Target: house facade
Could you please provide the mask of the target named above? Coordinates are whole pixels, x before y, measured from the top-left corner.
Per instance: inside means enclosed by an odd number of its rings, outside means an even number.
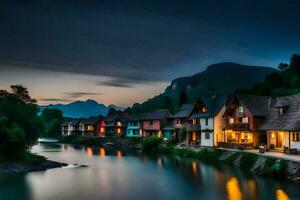
[[[126,113],[119,113],[110,117],[107,117],[105,121],[106,123],[105,129],[106,133],[107,136],[114,137],[120,137],[125,136],[126,132],[127,125],[127,121],[130,119],[130,115]]]
[[[79,131],[81,131],[82,136],[87,137],[105,137],[105,123],[103,119],[104,118],[100,116],[98,117],[82,118],[79,123]]]
[[[146,113],[144,113],[141,118],[142,124],[142,137],[146,137],[155,136],[162,137],[163,135],[163,128],[166,123],[167,123],[167,119],[169,115],[169,113],[167,109],[159,109]]]
[[[188,131],[188,136],[189,144],[193,144],[206,147],[210,147],[217,146],[217,138],[222,131],[225,121],[222,117],[225,111],[225,105],[228,98],[227,96],[213,96],[209,97],[201,97],[197,102],[194,108],[190,117],[190,122],[187,129]]]
[[[265,120],[259,129],[267,132],[267,145],[270,150],[284,151],[287,152],[300,151],[300,95],[292,95],[290,96],[278,97],[273,100],[270,107],[269,112]]]
[[[266,143],[267,138],[266,136],[266,132],[258,129],[268,114],[270,105],[273,100],[269,97],[265,96],[243,95],[233,95],[230,100],[223,116],[225,118],[226,122],[223,133],[218,135],[217,142],[219,146],[227,148],[248,149],[254,148],[261,144]]]
[[[61,126],[61,132],[62,136],[68,136],[73,135],[80,132],[79,127],[79,125],[80,119],[72,119],[72,120],[64,122]]]
[[[126,131],[126,137],[141,137],[142,135],[142,120],[141,122],[142,115],[140,114],[136,114],[129,117],[131,118],[128,119]]]

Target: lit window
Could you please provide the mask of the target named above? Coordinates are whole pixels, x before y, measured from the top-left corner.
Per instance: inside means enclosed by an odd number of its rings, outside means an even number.
[[[243,119],[242,117],[242,123],[248,123],[248,117],[244,117]]]
[[[105,131],[104,127],[101,127],[100,130],[101,134],[102,133]]]
[[[119,134],[121,133],[121,129],[119,127],[117,130],[118,135]]]
[[[117,123],[117,126],[121,126],[122,124],[119,120]]]
[[[238,108],[238,112],[241,113],[245,112],[244,111],[244,110],[243,106],[239,106]]]
[[[300,133],[298,132],[294,132],[292,135],[292,140],[296,142],[299,142],[300,140]]]
[[[234,123],[234,118],[229,118],[229,123],[232,124]]]

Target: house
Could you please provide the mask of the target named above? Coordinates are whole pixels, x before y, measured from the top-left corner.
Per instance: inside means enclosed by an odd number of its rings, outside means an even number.
[[[166,109],[156,109],[158,110],[154,110],[147,113],[142,114],[141,120],[142,122],[142,137],[156,136],[161,137],[163,136],[163,128],[164,126],[167,122],[167,118],[169,115],[169,111]]]
[[[73,135],[77,133],[79,133],[79,125],[80,119],[73,119],[71,120],[69,122],[69,120],[65,122],[61,125],[62,131],[62,136],[68,136]]]
[[[100,117],[96,117],[82,118],[79,123],[79,131],[81,131],[82,136],[87,137],[105,137],[105,123],[102,116],[98,116]]]
[[[129,117],[127,124],[126,133],[126,137],[141,137],[142,135],[142,123],[141,118],[142,120],[142,114],[134,114]]]
[[[105,121],[106,123],[105,130],[106,128],[106,135],[109,136],[116,136],[120,137],[125,135],[126,132],[127,122],[130,118],[130,115],[127,113],[119,113],[112,116],[107,117]]]
[[[190,122],[187,127],[188,135],[188,140],[190,144],[195,144],[208,147],[217,146],[217,138],[219,134],[223,132],[223,128],[225,124],[225,120],[222,117],[225,111],[226,104],[228,97],[227,95],[222,96],[218,96],[212,95],[214,96],[200,97],[194,107],[190,117]]]
[[[267,116],[263,123],[258,130],[267,131],[267,146],[271,149],[282,151],[287,150],[291,150],[296,149],[294,150],[300,151],[300,95],[292,95],[290,96],[278,97],[272,102]]]
[[[266,132],[258,129],[268,114],[270,105],[272,100],[271,97],[265,96],[243,95],[233,95],[230,100],[228,104],[225,112],[223,116],[226,120],[226,124],[224,128],[223,134],[219,135],[217,142],[219,146],[227,148],[250,149],[256,147],[262,143],[266,143]]]
[[[196,104],[183,104],[179,109],[179,111],[172,116],[170,117],[173,121],[173,126],[175,134],[175,139],[176,141],[180,141],[183,139],[181,135],[180,137],[180,132],[184,130],[183,129],[187,128],[188,122],[189,124],[189,119],[192,113],[196,106]]]

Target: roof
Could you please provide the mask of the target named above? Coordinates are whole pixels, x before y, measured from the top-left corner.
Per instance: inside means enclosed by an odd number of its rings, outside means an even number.
[[[263,123],[259,128],[259,130],[272,130],[293,131],[300,131],[300,95],[290,95],[292,96],[277,97],[272,103],[269,110],[268,114],[265,119]],[[285,112],[281,115],[279,115],[278,108],[279,104],[280,105],[287,108]]]
[[[99,117],[90,117],[88,118],[83,118],[82,117],[81,122],[86,125],[90,124],[94,125],[99,121]]]
[[[71,120],[69,125],[72,126],[77,126],[79,124],[80,120],[81,119],[75,119]]]
[[[166,109],[156,109],[158,110],[149,111],[151,112],[141,114],[141,118],[139,119],[144,120],[161,120],[167,117],[168,117],[169,113],[170,112]]]
[[[128,121],[138,121],[142,119],[144,114],[145,113],[138,113],[131,115],[128,119]]]
[[[124,122],[130,119],[130,115],[127,113],[121,113],[114,115],[106,118],[105,120],[107,124],[112,123],[114,123],[118,120],[122,121],[123,122]]]
[[[266,116],[268,113],[272,98],[268,96],[264,96],[246,95],[237,95],[237,97],[249,110],[253,115],[254,116]]]
[[[65,121],[64,124],[63,122],[61,126],[69,126],[70,122],[71,121]]]
[[[178,112],[169,118],[189,118],[189,117],[193,110],[194,106],[193,104],[186,104],[182,105]]]
[[[272,98],[268,96],[264,96],[248,95],[236,95],[232,96],[227,107],[228,108],[230,108],[230,106],[235,99],[239,99],[237,100],[242,103],[252,114],[254,116],[259,116],[266,117],[264,116],[268,115],[269,109],[272,102]],[[224,115],[230,110],[228,109],[227,109]]]
[[[206,112],[196,113],[191,116],[191,118],[204,118],[213,117],[217,115],[220,111],[222,108],[226,103],[228,99],[228,95],[222,95],[224,96],[220,96],[210,97],[212,96],[206,97],[200,97],[199,100],[200,101],[204,104],[208,111],[209,112]]]

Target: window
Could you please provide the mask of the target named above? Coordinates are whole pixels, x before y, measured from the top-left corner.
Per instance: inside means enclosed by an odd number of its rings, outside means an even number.
[[[234,123],[234,118],[229,118],[229,123],[232,124]]]
[[[149,124],[151,127],[153,125],[153,121],[150,121]]]
[[[93,131],[93,126],[92,125],[88,125],[87,128],[88,131]]]
[[[209,132],[205,132],[205,139],[210,139],[210,133]]]
[[[180,119],[176,120],[176,124],[179,125],[180,124],[180,120],[178,120]]]
[[[243,106],[238,106],[238,112],[240,113],[244,113],[244,109]]]
[[[121,129],[119,127],[117,130],[118,135],[119,134],[121,133]]]
[[[243,117],[242,119],[242,123],[250,123],[248,121],[248,117]]]
[[[117,126],[121,126],[122,125],[121,121],[118,121],[117,124]]]
[[[299,132],[295,132],[293,133],[292,134],[292,140],[296,142],[300,142],[300,133]]]
[[[208,118],[205,118],[205,125],[208,126]]]
[[[202,107],[202,112],[208,112],[208,111],[206,107]]]
[[[283,108],[281,107],[278,108],[278,113],[279,115],[283,115]]]

